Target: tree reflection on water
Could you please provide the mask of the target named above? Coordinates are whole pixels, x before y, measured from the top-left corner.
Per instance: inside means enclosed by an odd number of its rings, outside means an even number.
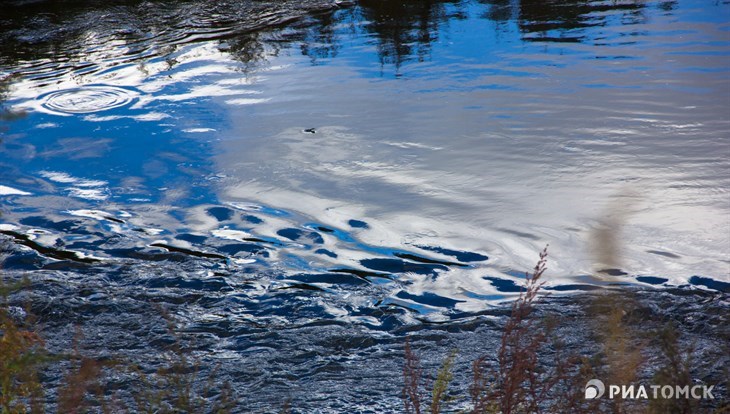
[[[6,71],[18,63],[39,59],[46,59],[64,67],[78,67],[86,64],[87,55],[100,49],[123,50],[124,60],[145,60],[168,54],[178,46],[189,42],[217,40],[247,67],[252,68],[269,57],[277,55],[281,48],[297,43],[301,53],[316,64],[323,59],[336,57],[342,41],[342,26],[353,32],[361,30],[355,22],[364,21],[363,29],[375,40],[374,50],[381,65],[392,65],[398,68],[408,61],[423,61],[428,58],[433,43],[439,40],[452,21],[466,18],[470,13],[493,22],[496,31],[509,30],[506,23],[514,20],[524,41],[557,42],[601,42],[587,37],[582,29],[604,25],[620,11],[620,24],[629,25],[644,22],[647,3],[638,1],[607,2],[589,1],[549,2],[533,0],[512,1],[500,0],[403,1],[363,0],[350,5],[338,5],[329,1],[315,0],[291,4],[284,2],[255,2],[238,0],[225,2],[207,1],[146,2],[128,1],[111,5],[106,2],[17,2],[0,17],[0,62]],[[308,10],[315,11],[306,18],[294,24],[295,30],[273,33]],[[655,6],[668,13],[676,7],[676,1],[664,1]]]

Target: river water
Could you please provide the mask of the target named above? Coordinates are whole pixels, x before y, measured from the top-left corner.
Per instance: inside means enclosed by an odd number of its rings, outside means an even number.
[[[234,0],[161,2],[83,2],[8,1],[0,21],[0,72],[3,96],[0,126],[0,230],[11,244],[4,271],[48,282],[40,288],[46,300],[92,316],[99,326],[114,326],[103,310],[129,313],[137,301],[172,303],[175,313],[214,344],[220,358],[261,358],[270,365],[260,384],[290,387],[290,376],[301,379],[347,362],[347,354],[328,359],[312,349],[288,360],[283,350],[312,347],[321,330],[274,339],[279,329],[325,325],[331,341],[362,342],[362,356],[403,327],[463,321],[512,297],[545,244],[551,249],[546,288],[557,293],[593,290],[609,284],[729,291],[730,273],[730,3],[719,1],[458,1],[260,2]],[[301,357],[304,371],[285,374],[271,367],[272,361],[296,364]],[[129,332],[124,346],[134,349],[134,331]]]

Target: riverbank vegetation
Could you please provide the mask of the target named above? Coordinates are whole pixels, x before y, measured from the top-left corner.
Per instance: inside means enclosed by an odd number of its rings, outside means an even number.
[[[692,376],[694,347],[683,345],[678,328],[671,320],[660,329],[645,331],[639,304],[629,290],[611,290],[594,295],[586,311],[590,317],[597,348],[593,354],[569,352],[556,329],[569,327],[571,322],[557,314],[537,312],[543,296],[543,275],[547,268],[547,248],[540,253],[540,258],[532,273],[526,273],[524,288],[512,304],[510,313],[502,325],[500,345],[497,350],[484,350],[484,355],[472,362],[472,381],[466,396],[447,390],[456,351],[448,355],[433,379],[424,373],[419,357],[407,340],[404,347],[405,361],[403,367],[404,386],[402,392],[405,412],[411,414],[454,412],[476,414],[551,413],[566,412],[582,414],[601,412],[616,413],[730,413],[729,403],[687,398],[652,398],[643,399],[619,398],[585,398],[586,383],[592,379],[601,379],[603,383],[638,387],[638,382],[683,387],[697,386]]]
[[[30,311],[30,305],[25,308],[10,305],[7,297],[31,286],[28,279],[14,282],[5,281],[0,274],[0,414],[12,414],[56,412],[70,414],[97,412],[104,413],[207,413],[224,414],[232,412],[236,402],[229,383],[217,381],[215,368],[209,369],[206,376],[198,361],[192,356],[178,333],[175,320],[160,307],[159,312],[167,324],[169,344],[166,348],[163,364],[154,372],[148,372],[123,356],[111,358],[97,358],[89,356],[83,349],[83,332],[77,331],[73,340],[73,349],[64,353],[51,353],[46,347],[37,321]],[[65,373],[57,389],[47,389],[48,378],[43,378],[44,369],[52,364],[62,366]]]
[[[647,330],[642,305],[628,290],[612,290],[592,295],[583,310],[590,320],[592,348],[568,343],[565,332],[575,328],[573,322],[554,310],[543,311],[540,304],[545,300],[543,276],[547,269],[547,250],[543,250],[533,271],[525,276],[524,288],[510,305],[505,317],[498,320],[500,336],[497,349],[482,349],[482,356],[466,364],[459,360],[459,351],[444,349],[440,367],[431,372],[423,367],[418,346],[405,337],[403,344],[403,382],[400,388],[404,412],[413,414],[462,413],[548,413],[557,412],[586,413],[669,413],[730,412],[724,395],[717,395],[717,402],[683,398],[667,399],[585,399],[586,381],[599,378],[606,384],[669,384],[679,386],[696,386],[694,344],[683,341],[677,325],[670,320],[659,329]],[[57,412],[72,413],[226,413],[245,412],[232,385],[218,378],[216,367],[205,366],[190,351],[196,347],[180,335],[177,321],[161,307],[157,311],[167,328],[163,359],[152,369],[143,367],[126,356],[93,356],[84,349],[84,332],[74,332],[73,346],[66,352],[49,352],[43,339],[42,326],[32,314],[31,306],[21,307],[10,303],[8,297],[33,287],[27,279],[17,281],[0,280],[0,414]],[[297,407],[283,396],[277,405],[283,413],[298,413]],[[454,377],[469,366],[469,387],[455,385]],[[50,366],[61,367],[59,378],[48,378],[45,369]],[[61,384],[51,389],[43,386],[48,383]]]
[[[153,373],[145,372],[139,367],[121,357],[117,359],[94,358],[85,355],[81,347],[82,334],[77,332],[74,349],[68,353],[51,355],[45,348],[43,340],[23,312],[2,304],[0,308],[0,396],[0,414],[10,414],[55,412],[72,414],[93,412],[108,413],[210,413],[223,414],[232,412],[235,405],[232,389],[228,383],[216,382],[215,369],[207,376],[201,375],[201,367],[180,345],[178,341],[173,342],[166,355],[167,362]],[[41,376],[44,367],[49,364],[61,364],[66,367],[66,373],[58,390],[45,389]],[[2,286],[2,292],[11,292],[15,286]],[[55,401],[49,405],[50,394],[55,394]],[[170,336],[175,336],[172,326]]]

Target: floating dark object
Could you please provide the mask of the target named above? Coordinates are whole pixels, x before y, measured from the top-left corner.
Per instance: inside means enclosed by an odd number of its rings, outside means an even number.
[[[306,133],[310,133],[312,134],[316,133],[316,129],[314,128],[307,128],[309,129],[304,129],[303,133],[304,132]]]

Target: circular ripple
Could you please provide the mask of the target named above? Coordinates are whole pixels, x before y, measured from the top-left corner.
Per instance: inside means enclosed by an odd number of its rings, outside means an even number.
[[[137,98],[138,93],[132,90],[119,87],[103,85],[90,85],[83,87],[59,91],[51,93],[43,97],[41,105],[46,111],[57,114],[83,114],[109,110],[127,105]]]

